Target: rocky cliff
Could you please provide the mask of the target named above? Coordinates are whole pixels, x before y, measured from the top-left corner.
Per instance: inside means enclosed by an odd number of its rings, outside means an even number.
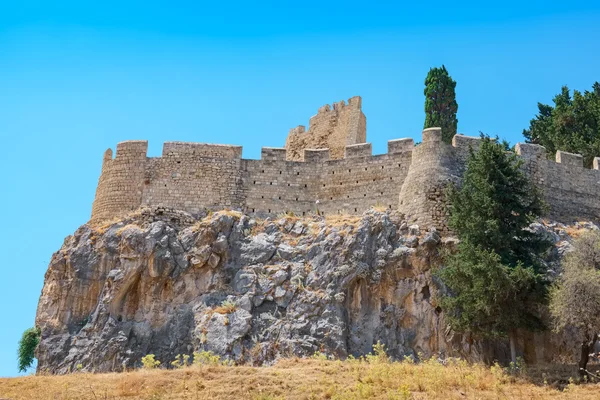
[[[442,237],[435,231],[422,231],[416,226],[408,226],[398,214],[371,210],[359,217],[299,218],[287,215],[271,220],[255,220],[236,212],[224,211],[197,218],[179,211],[142,209],[121,220],[100,226],[84,225],[66,239],[61,249],[52,257],[37,310],[36,325],[42,329],[42,339],[37,351],[38,370],[60,374],[79,368],[91,371],[109,371],[138,366],[143,355],[153,354],[166,365],[178,355],[206,349],[236,362],[264,363],[286,355],[311,355],[318,351],[339,357],[368,354],[378,340],[385,344],[391,357],[399,358],[408,355],[460,355],[477,358],[498,356],[498,347],[477,344],[448,332],[436,301],[442,288],[432,275],[432,267],[437,265],[441,248],[454,246],[455,239]],[[568,240],[538,223],[540,229],[554,238],[556,255],[569,247]],[[547,337],[530,339],[547,343]]]

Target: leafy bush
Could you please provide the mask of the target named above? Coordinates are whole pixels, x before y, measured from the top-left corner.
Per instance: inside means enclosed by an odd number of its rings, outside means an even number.
[[[220,365],[222,364],[220,356],[215,354],[210,351],[203,351],[199,352],[193,352],[194,357],[193,364],[196,365]]]
[[[18,364],[19,372],[23,372],[30,368],[33,363],[35,355],[35,350],[39,343],[41,334],[40,328],[28,328],[24,333],[18,345]]]
[[[153,369],[159,367],[161,363],[159,360],[155,360],[155,355],[153,354],[149,354],[141,358],[142,364],[144,369]]]

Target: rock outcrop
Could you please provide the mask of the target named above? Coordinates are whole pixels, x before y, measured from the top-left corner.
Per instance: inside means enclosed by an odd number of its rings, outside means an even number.
[[[255,220],[233,211],[217,212],[198,220],[183,212],[147,209],[103,226],[84,225],[66,239],[61,249],[53,255],[37,310],[36,325],[42,329],[42,337],[37,353],[39,371],[62,374],[80,367],[87,371],[113,371],[138,366],[143,355],[152,354],[166,366],[178,355],[206,349],[236,362],[265,363],[287,355],[310,356],[317,351],[339,357],[364,355],[370,352],[374,343],[382,341],[391,357],[443,355],[461,355],[475,358],[496,357],[498,353],[453,334],[447,330],[437,300],[442,287],[432,273],[442,247],[452,247],[456,241],[450,237],[442,239],[436,230],[424,231],[417,226],[408,226],[397,213],[370,210],[361,217],[300,218],[287,216],[271,220]],[[536,227],[556,236],[557,253],[568,249],[568,240],[540,224]]]

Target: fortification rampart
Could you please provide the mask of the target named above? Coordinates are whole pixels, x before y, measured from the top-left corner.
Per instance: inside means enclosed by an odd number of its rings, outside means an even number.
[[[453,138],[452,146],[441,141],[441,128],[431,128],[423,131],[422,143],[414,149],[410,168],[400,192],[398,210],[406,215],[409,222],[417,223],[423,226],[433,226],[443,231],[447,231],[448,207],[445,191],[448,184],[460,184],[465,169],[470,147],[476,151],[480,142],[480,138],[457,135]],[[594,160],[593,169],[584,169],[582,155],[557,151],[556,161],[548,160],[544,146],[518,143],[515,148],[517,155],[523,158],[523,168],[537,186],[541,188],[545,200],[549,207],[547,217],[561,221],[569,221],[579,219],[600,220],[600,203],[597,199],[600,195],[600,157]]]
[[[106,151],[92,212],[92,220],[102,220],[125,214],[142,206],[161,206],[197,213],[204,209],[236,208],[261,217],[285,212],[305,215],[318,209],[323,214],[359,214],[373,206],[396,209],[406,215],[408,221],[445,230],[448,211],[445,189],[451,183],[460,183],[470,149],[479,147],[479,139],[456,134],[451,145],[442,142],[440,127],[423,130],[421,144],[415,147],[412,139],[389,140],[387,154],[373,155],[371,143],[365,143],[365,121],[359,96],[348,101],[322,107],[311,120],[311,129],[306,133],[302,127],[292,130],[293,136],[307,135],[304,142],[291,145],[289,136],[286,148],[263,148],[260,160],[242,159],[242,148],[238,146],[175,142],[164,143],[162,157],[147,158],[147,141],[130,141],[118,143],[115,159],[110,149]],[[530,144],[518,144],[515,151],[524,159],[523,168],[542,190],[549,207],[549,216],[560,221],[581,218],[600,220],[600,157],[594,160],[592,169],[584,169],[581,155],[558,151],[555,161],[549,160],[543,147]],[[332,148],[306,148],[309,143],[325,146],[332,143]]]
[[[331,160],[329,149],[304,149],[303,161],[288,161],[286,148],[263,148],[260,160],[241,159],[241,147],[192,143],[169,142],[164,144],[162,157],[146,158],[147,142],[126,142],[118,144],[116,157],[112,160],[112,151],[107,150],[92,212],[92,220],[106,219],[124,214],[141,206],[162,206],[197,213],[204,209],[236,208],[261,216],[275,215],[284,212],[306,215],[317,210],[326,214],[360,214],[373,205],[396,210],[398,194],[411,163],[413,139],[402,139],[388,142],[388,154],[372,155],[371,144],[352,145],[345,148],[346,159]]]

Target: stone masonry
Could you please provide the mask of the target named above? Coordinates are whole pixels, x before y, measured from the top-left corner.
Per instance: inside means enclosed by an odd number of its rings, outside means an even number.
[[[148,158],[146,141],[126,141],[118,144],[115,159],[110,148],[105,152],[102,169],[92,210],[92,221],[99,221],[121,216],[142,206],[160,206],[194,213],[225,208],[238,209],[248,214],[264,217],[289,212],[299,215],[307,215],[318,210],[322,214],[360,214],[373,206],[402,212],[410,222],[445,231],[448,210],[444,194],[448,184],[460,183],[470,148],[477,148],[480,139],[461,135],[454,136],[452,145],[442,142],[439,127],[423,130],[422,143],[415,147],[411,138],[389,141],[387,154],[372,155],[371,143],[365,143],[366,120],[361,112],[361,97],[353,97],[348,101],[322,107],[317,115],[311,118],[309,132],[304,132],[302,126],[291,131],[285,148],[263,148],[260,160],[242,159],[242,148],[238,146],[174,142],[164,143],[162,157]],[[593,169],[584,169],[581,156],[559,151],[554,161],[549,160],[542,146],[521,143],[516,146],[516,153],[523,158],[525,170],[543,192],[549,207],[549,217],[566,222],[580,218],[600,221],[600,157],[594,160]]]
[[[330,149],[330,159],[342,159],[345,155],[345,147],[350,145],[366,143],[366,118],[361,108],[361,98],[356,96],[349,99],[347,106],[343,100],[330,106],[326,105],[320,108],[317,114],[310,119],[309,130],[305,132],[305,127],[301,125],[290,130],[286,143],[286,159],[290,161],[303,161],[305,149]]]

